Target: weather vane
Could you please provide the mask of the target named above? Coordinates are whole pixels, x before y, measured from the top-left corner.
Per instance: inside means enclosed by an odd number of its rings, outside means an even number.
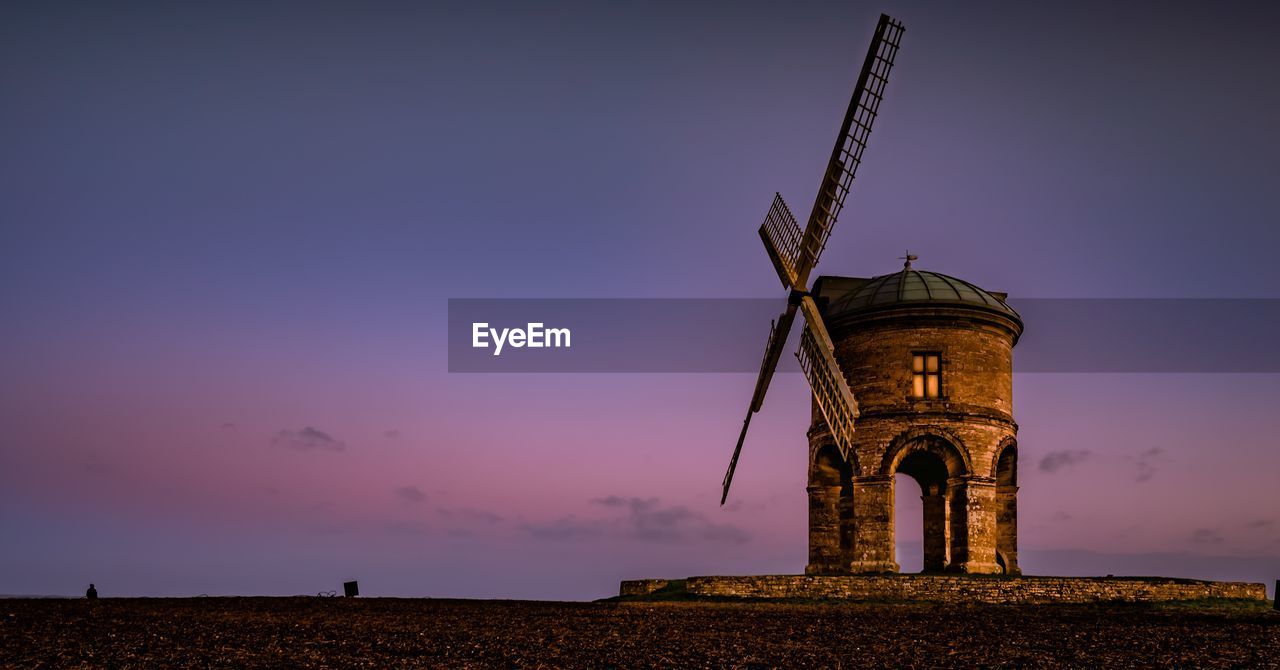
[[[904,268],[908,270],[911,266],[911,262],[918,260],[918,256],[910,254],[908,249],[903,257],[898,257],[899,260],[904,260]]]

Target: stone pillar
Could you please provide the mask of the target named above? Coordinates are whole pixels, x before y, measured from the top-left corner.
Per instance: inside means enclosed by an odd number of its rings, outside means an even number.
[[[894,520],[893,477],[876,475],[852,478],[853,500],[854,534],[850,570],[856,573],[872,573],[897,572],[899,568],[894,555]]]
[[[840,511],[841,487],[814,485],[807,488],[809,503],[809,561],[806,567],[806,574],[837,574],[845,570],[846,561],[841,550],[841,515]]]
[[[948,569],[956,572],[994,574],[1002,571],[996,562],[995,481],[989,478],[967,477],[948,479],[948,488],[951,492],[950,499],[951,543],[951,562]]]
[[[853,560],[853,550],[855,539],[856,520],[854,516],[852,485],[847,481],[842,487],[842,493],[839,504],[840,522],[840,565],[842,573],[849,573],[851,564]]]
[[[997,486],[995,495],[996,513],[996,549],[1004,561],[1006,574],[1020,576],[1021,572],[1018,566],[1017,547],[1017,517],[1016,494],[1018,490],[1016,486]]]
[[[924,554],[923,571],[928,572],[940,572],[944,570],[948,561],[948,542],[949,536],[947,520],[947,500],[944,492],[922,495],[923,509],[923,542]]]

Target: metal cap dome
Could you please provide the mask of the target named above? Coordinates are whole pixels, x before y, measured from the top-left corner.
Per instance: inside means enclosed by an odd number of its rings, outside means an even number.
[[[1021,323],[1020,316],[1005,302],[1006,294],[992,293],[966,281],[938,273],[905,267],[901,271],[868,279],[823,276],[815,284],[815,293],[827,299],[826,313],[833,316],[898,306],[907,307],[920,303],[978,307],[1008,316]]]

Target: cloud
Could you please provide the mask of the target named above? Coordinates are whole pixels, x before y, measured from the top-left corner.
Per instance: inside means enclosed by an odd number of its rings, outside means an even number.
[[[749,534],[736,526],[711,522],[702,515],[682,506],[662,506],[658,498],[623,498],[616,495],[591,501],[607,508],[623,510],[627,513],[625,519],[629,534],[640,540],[660,542],[679,542],[702,541],[721,543],[742,544],[750,539]]]
[[[1060,510],[1056,512],[1051,516],[1051,520],[1055,522],[1064,522],[1069,520],[1073,517],[1069,513]]]
[[[1193,531],[1190,537],[1191,542],[1198,544],[1221,544],[1226,540],[1218,529],[1208,528],[1200,528]]]
[[[1091,452],[1088,450],[1061,450],[1047,453],[1040,461],[1038,466],[1041,471],[1048,473],[1055,473],[1065,468],[1076,465],[1083,462],[1091,457]]]
[[[471,523],[497,524],[503,522],[503,517],[492,512],[484,510],[467,507],[461,508],[438,508],[436,511],[438,515],[447,519]]]
[[[394,439],[398,438],[401,434],[399,430],[393,429],[384,431],[383,437],[389,439]]]
[[[737,526],[712,522],[703,515],[682,506],[664,506],[658,498],[608,496],[591,500],[592,504],[614,511],[612,517],[585,519],[570,515],[548,523],[526,524],[522,527],[536,538],[550,540],[574,540],[607,536],[614,536],[647,542],[678,544],[706,543],[743,544],[750,540],[750,534]]]
[[[1260,529],[1269,528],[1275,525],[1275,519],[1267,518],[1269,519],[1260,519],[1248,522],[1245,527],[1252,529]]]
[[[561,541],[566,540],[575,540],[602,536],[608,528],[608,524],[599,520],[581,520],[572,514],[552,522],[537,524],[527,524],[523,527],[536,539]]]
[[[415,486],[404,486],[395,489],[395,495],[401,500],[412,503],[419,503],[424,501],[428,498],[425,493]]]
[[[1164,448],[1155,447],[1141,452],[1137,457],[1137,461],[1136,465],[1137,471],[1133,480],[1136,482],[1145,482],[1151,479],[1157,472],[1157,467],[1163,460]]]
[[[236,424],[233,422],[223,422],[220,427],[221,429],[226,430],[232,429],[236,427]]]
[[[745,502],[740,498],[721,507],[722,511],[732,513],[745,513],[749,514],[761,512],[774,506],[779,501],[779,496],[775,495],[761,501]]]
[[[311,426],[307,426],[298,431],[282,430],[275,434],[272,439],[273,444],[284,446],[304,451],[323,450],[341,451],[345,449],[346,443],[335,439],[328,434]]]

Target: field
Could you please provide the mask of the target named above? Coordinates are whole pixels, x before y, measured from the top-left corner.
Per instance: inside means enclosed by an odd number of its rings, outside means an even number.
[[[296,667],[597,668],[666,667],[670,668],[863,667],[929,668],[942,666],[1145,667],[1280,667],[1280,614],[1265,603],[1224,602],[1143,606],[955,606],[904,604],[669,602],[613,602],[579,603],[403,599],[278,598],[196,598],[190,599],[0,600],[0,665],[7,667],[193,667],[260,668]]]

